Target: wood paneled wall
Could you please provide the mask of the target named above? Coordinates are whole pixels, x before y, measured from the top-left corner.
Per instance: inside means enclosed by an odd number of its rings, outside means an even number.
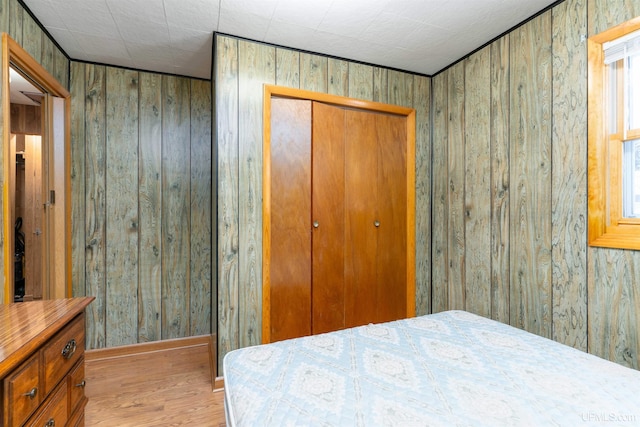
[[[47,36],[17,0],[0,0],[0,32],[6,32],[15,40],[24,47],[29,54],[42,64],[44,68],[60,82],[64,87],[68,89],[69,60],[55,45],[51,39]],[[4,290],[5,286],[4,273],[4,259],[0,256],[0,303],[4,301]],[[0,229],[0,253],[6,240],[2,229]],[[2,118],[5,113],[0,105],[0,133],[2,133]],[[0,171],[0,189],[4,185],[2,173]],[[3,210],[0,205],[0,224],[3,220]],[[0,149],[0,165],[3,164],[3,153]]]
[[[262,84],[268,83],[409,106],[417,109],[416,172],[416,307],[419,314],[461,307],[532,331],[625,365],[639,368],[640,328],[639,252],[593,248],[586,246],[586,38],[640,14],[640,0],[567,0],[431,79],[382,68],[221,36],[215,40],[215,83],[73,62],[70,76],[69,62],[16,0],[0,0],[0,30],[7,31],[72,92],[72,155],[73,277],[74,295],[97,295],[89,313],[88,346],[93,348],[219,331],[220,360],[228,350],[260,342],[261,286]],[[211,102],[214,98],[216,136],[211,144]]]
[[[431,232],[430,203],[430,78],[347,61],[320,56],[224,36],[218,34],[215,39],[215,102],[217,135],[218,215],[218,360],[232,349],[261,343],[262,266],[261,262],[262,240],[262,122],[263,84],[272,84],[406,106],[415,108],[417,113],[416,155],[416,311],[421,314],[430,312],[430,236]]]
[[[613,0],[609,1],[566,0],[433,78],[433,277],[433,311],[461,308],[495,319],[635,368],[640,368],[640,291],[637,284],[640,273],[640,254],[635,251],[588,248],[586,241],[587,171],[587,103],[586,38],[640,14],[640,1]]]
[[[73,62],[71,67],[72,119],[72,279],[74,296],[91,295],[97,298],[88,308],[87,348],[98,348],[211,333],[211,298],[216,288],[212,278],[212,210],[211,83],[207,81]]]
[[[588,343],[589,351],[601,357],[640,369],[640,251],[616,250],[597,248],[588,248],[588,312],[589,326]],[[640,15],[640,0],[614,0],[602,1],[588,0],[588,35],[592,36],[620,23]]]

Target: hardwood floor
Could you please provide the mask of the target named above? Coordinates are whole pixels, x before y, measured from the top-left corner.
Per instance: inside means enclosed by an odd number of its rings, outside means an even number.
[[[198,426],[225,426],[225,421],[222,391],[212,392],[212,378],[208,348],[205,344],[193,346],[123,355],[119,354],[93,357],[88,353],[85,365],[86,395],[89,399],[85,412],[85,423],[86,427],[99,426],[177,426],[181,425]]]

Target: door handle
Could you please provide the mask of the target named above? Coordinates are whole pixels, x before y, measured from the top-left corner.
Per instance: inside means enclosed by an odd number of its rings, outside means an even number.
[[[313,222],[313,227],[315,228],[319,228],[319,223],[317,220]]]
[[[375,220],[374,223],[374,225],[376,228],[380,226],[380,222],[377,220]]]

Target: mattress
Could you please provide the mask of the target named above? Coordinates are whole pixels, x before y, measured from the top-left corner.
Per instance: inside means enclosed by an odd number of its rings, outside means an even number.
[[[380,324],[373,324],[340,331],[240,349],[226,354],[223,364],[225,407],[228,426],[519,426],[640,425],[640,372],[504,324],[462,311],[448,311],[435,314]]]

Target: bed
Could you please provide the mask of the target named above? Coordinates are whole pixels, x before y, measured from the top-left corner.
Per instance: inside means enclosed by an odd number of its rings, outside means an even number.
[[[228,426],[513,426],[640,425],[640,372],[504,324],[462,311],[448,311],[435,314],[380,324],[367,325],[335,332],[234,350],[225,356],[223,366],[226,417]]]

